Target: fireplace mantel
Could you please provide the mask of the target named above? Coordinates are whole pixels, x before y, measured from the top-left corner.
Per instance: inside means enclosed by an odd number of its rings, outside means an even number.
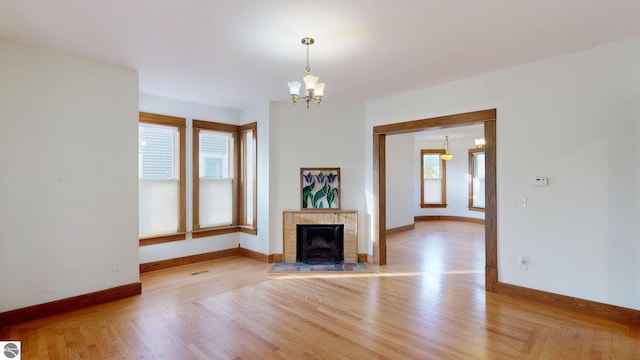
[[[357,263],[358,255],[357,257],[358,214],[356,210],[309,210],[305,211],[283,211],[283,260],[287,263],[296,263],[296,236],[298,224],[344,224],[344,263]]]

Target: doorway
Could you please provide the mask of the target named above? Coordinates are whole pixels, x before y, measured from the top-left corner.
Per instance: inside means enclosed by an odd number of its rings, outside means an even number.
[[[373,219],[374,227],[373,240],[374,264],[385,265],[387,261],[386,252],[386,135],[409,133],[427,130],[474,124],[482,124],[484,128],[485,146],[485,253],[485,290],[495,292],[497,289],[498,280],[497,265],[497,227],[496,174],[496,109],[485,110],[439,117],[404,122],[377,126],[373,126],[373,192],[374,202]]]

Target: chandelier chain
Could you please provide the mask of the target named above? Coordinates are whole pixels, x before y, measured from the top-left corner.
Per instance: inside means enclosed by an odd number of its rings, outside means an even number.
[[[307,49],[306,50],[306,66],[305,71],[306,69],[306,75],[309,75],[311,72],[310,68],[309,55],[309,44],[306,44]]]

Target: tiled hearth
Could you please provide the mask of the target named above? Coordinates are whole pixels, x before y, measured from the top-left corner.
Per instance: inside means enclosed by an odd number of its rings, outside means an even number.
[[[357,222],[357,211],[353,210],[315,210],[311,211],[283,211],[283,259],[285,263],[296,263],[296,237],[298,224],[344,224],[344,263],[357,263],[357,230],[358,226]]]

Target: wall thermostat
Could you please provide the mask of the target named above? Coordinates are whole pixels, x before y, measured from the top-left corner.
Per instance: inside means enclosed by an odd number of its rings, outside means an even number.
[[[535,185],[540,186],[547,186],[548,184],[548,178],[545,176],[536,176],[534,179],[534,181]]]

